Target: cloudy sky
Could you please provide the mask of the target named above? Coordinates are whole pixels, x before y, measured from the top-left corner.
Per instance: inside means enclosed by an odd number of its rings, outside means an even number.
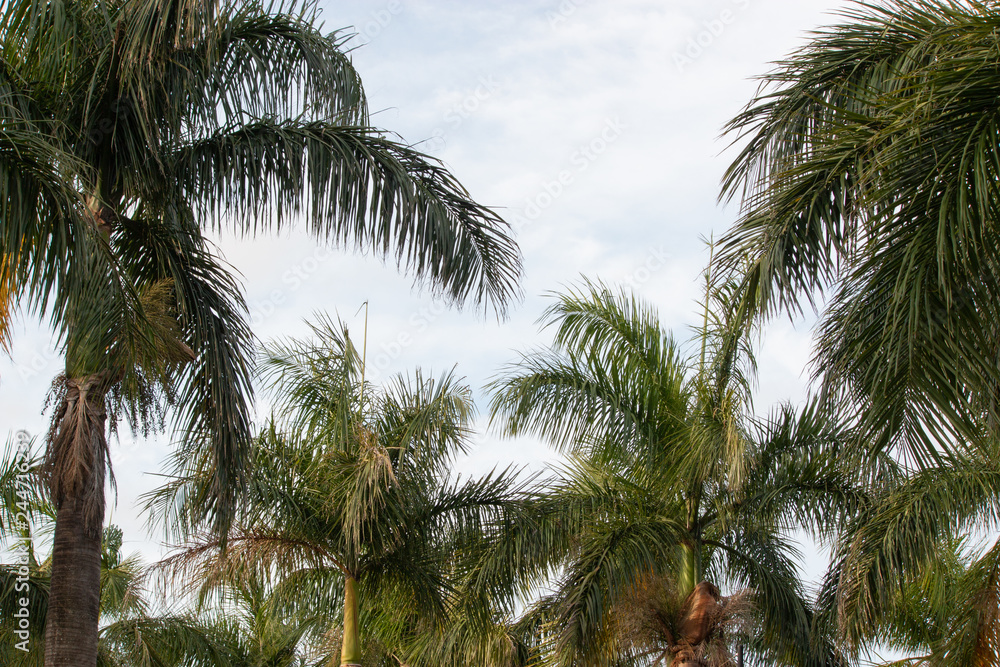
[[[365,82],[374,123],[444,161],[479,202],[495,207],[514,225],[525,262],[524,300],[503,323],[472,310],[449,311],[388,264],[345,250],[324,248],[302,234],[253,239],[219,238],[220,250],[242,275],[256,333],[261,339],[306,333],[305,319],[318,310],[341,316],[358,337],[363,329],[362,303],[369,303],[368,356],[377,378],[418,366],[440,373],[456,365],[486,408],[481,387],[518,350],[547,342],[534,323],[547,303],[544,294],[587,276],[629,286],[658,307],[663,321],[682,340],[696,321],[701,275],[708,258],[705,238],[723,233],[738,211],[717,203],[720,179],[733,154],[719,130],[756,92],[756,77],[803,43],[808,31],[829,22],[848,3],[819,0],[547,0],[484,3],[403,0],[327,2],[322,14],[325,30],[345,28],[356,33],[352,57]],[[20,323],[10,358],[0,360],[0,419],[8,432],[23,428],[40,435],[48,424],[41,411],[46,389],[60,367],[45,330],[28,321]],[[148,536],[134,505],[137,495],[158,485],[155,474],[169,447],[169,438],[142,439],[123,431],[112,452],[119,493],[110,517],[124,529],[128,543],[152,560],[161,552],[159,532]],[[780,400],[802,400],[810,347],[807,325],[778,321],[770,326],[760,352],[759,411]],[[478,447],[459,467],[473,475],[512,463],[538,469],[554,456],[542,444],[529,440],[500,442],[483,424]],[[815,573],[823,564],[814,557],[808,571]]]

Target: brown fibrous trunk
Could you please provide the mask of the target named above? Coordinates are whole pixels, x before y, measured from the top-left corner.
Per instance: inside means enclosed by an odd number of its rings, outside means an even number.
[[[100,373],[78,378],[66,378],[63,395],[53,420],[46,463],[52,495],[57,511],[52,557],[51,582],[45,632],[45,667],[95,667],[97,659],[100,587],[101,538],[105,503],[104,492],[108,454],[104,400],[109,384],[106,374]]]
[[[679,622],[677,644],[671,648],[673,655],[672,667],[704,667],[705,663],[699,656],[699,648],[710,639],[721,616],[721,597],[718,588],[709,582],[701,581],[687,597],[683,605]]]

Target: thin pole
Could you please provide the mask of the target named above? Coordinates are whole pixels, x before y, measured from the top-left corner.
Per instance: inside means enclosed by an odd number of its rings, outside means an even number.
[[[359,399],[359,412],[363,410],[363,397],[365,385],[366,359],[369,303],[366,299],[358,310],[359,313],[362,307],[365,309],[365,313],[363,339],[362,362],[361,377],[361,385]]]
[[[709,314],[712,275],[712,271],[714,258],[714,238],[710,236],[710,256],[706,276],[706,285],[703,321],[702,340],[699,373],[703,377],[705,369],[705,364],[707,341],[707,329]]]

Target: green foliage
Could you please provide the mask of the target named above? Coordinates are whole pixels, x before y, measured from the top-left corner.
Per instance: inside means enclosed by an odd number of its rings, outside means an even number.
[[[555,331],[552,347],[525,353],[493,382],[493,418],[505,434],[536,433],[569,454],[570,460],[512,532],[504,557],[537,581],[553,590],[534,608],[554,664],[606,664],[627,659],[641,665],[681,653],[684,621],[692,613],[686,598],[704,578],[731,590],[714,608],[709,639],[699,640],[695,649],[716,654],[713,664],[726,664],[728,652],[741,642],[756,659],[803,665],[839,664],[839,659],[817,625],[796,574],[796,551],[788,532],[798,526],[821,538],[830,536],[837,522],[866,502],[861,478],[838,459],[845,436],[811,404],[799,413],[786,406],[765,421],[754,418],[749,410],[753,361],[741,331],[726,318],[728,290],[712,290],[696,357],[688,361],[649,307],[628,293],[616,293],[599,283],[588,282],[555,297],[542,322]]]
[[[460,590],[469,576],[482,543],[497,533],[495,525],[522,493],[512,471],[497,472],[479,479],[460,480],[449,473],[456,456],[469,448],[474,411],[470,390],[452,373],[430,379],[421,373],[393,378],[381,388],[363,380],[364,364],[345,328],[324,318],[313,327],[314,339],[277,342],[266,347],[261,366],[274,402],[274,414],[255,439],[252,482],[246,502],[221,551],[217,540],[198,535],[167,563],[178,582],[204,582],[204,586],[244,586],[247,581],[273,580],[274,605],[285,613],[307,616],[312,624],[307,640],[334,655],[343,626],[344,581],[356,580],[360,612],[360,635],[365,665],[398,659],[414,665],[452,664],[456,652],[483,638],[481,632],[456,630],[448,623],[466,612]],[[153,513],[170,512],[179,535],[191,529],[190,512],[208,478],[188,461],[178,461],[178,478],[148,498]],[[429,645],[441,636],[456,645],[445,654]],[[434,661],[419,655],[434,650]]]
[[[10,312],[17,308],[50,318],[64,346],[67,379],[100,375],[113,420],[127,417],[135,428],[158,427],[165,408],[172,408],[181,445],[190,456],[205,458],[216,479],[201,500],[202,516],[224,527],[246,482],[250,431],[252,343],[241,289],[202,233],[226,227],[250,235],[301,221],[320,240],[359,247],[396,263],[456,304],[472,302],[502,315],[516,297],[521,259],[505,222],[491,210],[476,203],[444,166],[370,126],[362,84],[348,57],[345,32],[322,33],[315,3],[207,2],[200,0],[15,0],[0,9],[0,311],[0,341],[6,340]]]
[[[744,317],[762,317],[823,302],[816,338],[815,375],[830,410],[856,419],[851,455],[861,466],[890,452],[903,462],[895,473],[872,478],[872,503],[845,524],[823,594],[825,614],[838,617],[842,634],[856,647],[886,639],[921,655],[915,662],[938,665],[997,664],[998,634],[994,548],[975,556],[955,552],[963,534],[996,530],[997,401],[1000,376],[997,371],[1000,222],[997,84],[999,8],[995,3],[921,0],[854,5],[837,25],[823,29],[766,77],[760,93],[728,126],[745,144],[725,177],[724,197],[742,196],[741,218],[723,240],[722,264],[739,283],[739,310]],[[945,595],[940,582],[952,582]]]
[[[121,530],[109,525],[104,534],[101,576],[101,621],[98,667],[223,667],[242,664],[233,660],[227,637],[191,614],[152,614],[143,587],[145,573],[137,556],[123,557],[121,550]],[[0,566],[0,610],[4,613],[0,625],[0,657],[5,665],[16,667],[39,667],[44,661],[46,614],[48,607],[51,559],[40,561],[32,559],[27,568],[29,572],[25,582],[18,564]],[[14,615],[23,608],[28,610],[28,630],[27,653],[17,648],[23,639],[14,633],[18,619]],[[21,597],[28,600],[27,608],[20,604]]]
[[[840,24],[823,30],[766,77],[762,91],[727,128],[747,142],[725,177],[724,196],[742,195],[742,217],[723,240],[722,264],[739,275],[743,311],[752,315],[796,310],[828,291],[818,331],[814,368],[825,392],[859,417],[860,435],[870,450],[899,449],[915,463],[934,461],[940,448],[954,448],[957,440],[981,437],[984,425],[995,422],[998,379],[996,371],[998,280],[998,165],[995,31],[1000,22],[1000,11],[993,3],[924,1],[855,5]]]
[[[952,456],[938,465],[895,480],[874,493],[871,504],[844,523],[834,551],[834,558],[821,595],[824,614],[838,618],[841,632],[856,650],[888,641],[901,650],[919,654],[935,665],[991,664],[991,656],[1000,655],[998,644],[997,551],[997,545],[984,552],[969,547],[969,535],[997,529],[996,499],[1000,490],[995,456]]]

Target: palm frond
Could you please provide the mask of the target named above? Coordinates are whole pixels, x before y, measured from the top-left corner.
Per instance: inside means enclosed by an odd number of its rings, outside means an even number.
[[[937,463],[937,451],[982,436],[980,421],[996,422],[996,345],[993,329],[980,324],[993,318],[997,295],[996,219],[1000,219],[995,175],[999,168],[997,111],[987,100],[996,93],[994,33],[1000,14],[992,3],[924,0],[881,4],[860,3],[845,13],[841,24],[823,30],[764,79],[760,93],[727,129],[748,141],[726,174],[724,196],[742,195],[742,217],[722,241],[721,266],[740,283],[740,310],[746,318],[796,310],[831,291],[821,325],[814,367],[824,389],[860,415],[860,432],[877,452],[900,447],[916,464]]]
[[[501,315],[516,297],[520,271],[520,256],[506,223],[491,210],[472,201],[466,191],[451,174],[433,159],[364,126],[348,126],[325,120],[284,120],[264,118],[238,126],[221,128],[218,132],[177,148],[168,159],[166,181],[181,194],[170,197],[196,202],[198,212],[219,221],[224,214],[239,220],[243,230],[252,231],[281,227],[289,215],[305,214],[310,230],[320,239],[394,258],[398,265],[458,304],[469,301],[491,308]]]
[[[847,528],[837,560],[837,604],[844,633],[855,641],[878,622],[882,614],[902,592],[905,573],[919,572],[937,557],[942,541],[969,527],[996,525],[997,517],[995,504],[997,479],[993,464],[988,460],[952,460],[949,465],[920,471],[880,497]]]

